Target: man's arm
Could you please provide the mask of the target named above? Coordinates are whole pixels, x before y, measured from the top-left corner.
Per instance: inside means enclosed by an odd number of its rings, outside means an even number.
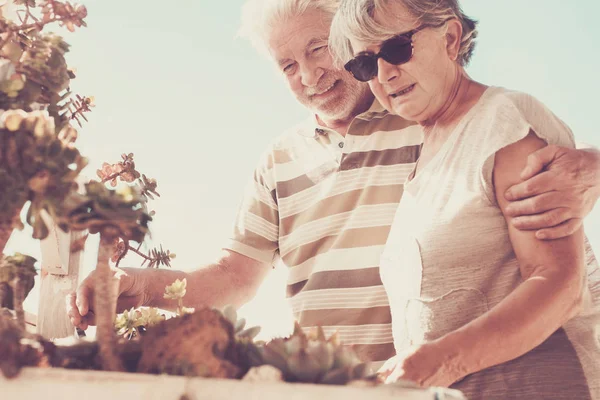
[[[117,313],[132,307],[147,306],[159,307],[165,309],[174,309],[176,305],[172,301],[162,298],[166,286],[171,284],[177,279],[187,278],[187,293],[184,299],[184,306],[189,307],[200,308],[205,306],[221,308],[226,305],[241,306],[253,298],[262,282],[270,270],[270,265],[229,250],[225,250],[223,256],[215,263],[188,273],[182,271],[159,269],[126,268],[120,269],[114,267],[114,273],[119,279],[119,296],[117,304]],[[85,330],[88,326],[95,324],[93,308],[94,286],[95,273],[93,271],[81,284],[76,292],[72,293],[67,300],[68,314],[74,326]]]
[[[528,157],[527,164],[521,175],[522,182],[508,189],[505,196],[511,203],[506,210],[508,216],[513,217],[512,224],[515,228],[522,230],[536,230],[537,239],[554,239],[571,235],[581,227],[584,218],[589,214],[600,197],[600,151],[590,148],[578,150],[550,145],[535,152]]]

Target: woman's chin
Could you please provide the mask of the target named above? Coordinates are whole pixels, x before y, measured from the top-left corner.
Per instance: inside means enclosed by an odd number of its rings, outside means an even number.
[[[412,110],[412,107],[408,107],[405,105],[392,105],[390,112],[401,117],[401,118],[405,119],[409,121],[415,121],[415,122],[419,120],[419,113],[415,112],[415,110]]]

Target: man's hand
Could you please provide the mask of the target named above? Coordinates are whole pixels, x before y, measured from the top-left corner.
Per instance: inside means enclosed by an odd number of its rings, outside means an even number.
[[[71,322],[75,327],[85,330],[91,325],[95,325],[94,301],[95,281],[96,271],[93,271],[80,285],[76,292],[72,292],[66,299],[67,314],[70,318]],[[133,278],[134,271],[130,270],[126,271],[116,268],[112,268],[115,277],[118,278],[119,285],[117,307],[117,312],[134,307],[138,307],[143,305],[145,297],[145,290],[144,285],[139,282],[141,280]]]
[[[555,239],[571,235],[581,227],[583,220],[591,211],[600,196],[600,151],[588,149],[579,150],[549,145],[530,155],[521,176],[524,181],[508,189],[504,196],[511,202],[506,211],[508,215],[513,217],[512,222],[518,230],[536,230],[537,239]]]

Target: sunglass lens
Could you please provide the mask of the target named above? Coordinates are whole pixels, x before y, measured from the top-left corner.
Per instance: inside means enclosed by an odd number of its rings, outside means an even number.
[[[360,55],[349,61],[345,66],[346,70],[352,73],[355,78],[360,81],[365,82],[369,81],[377,75],[377,58],[373,55]]]
[[[412,56],[412,45],[410,39],[401,36],[396,38],[388,40],[382,45],[381,50],[382,57],[388,62],[392,64],[397,65],[405,63],[409,61]]]

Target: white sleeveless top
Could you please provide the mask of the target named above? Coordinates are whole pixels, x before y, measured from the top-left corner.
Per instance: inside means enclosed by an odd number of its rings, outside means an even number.
[[[405,187],[380,263],[381,278],[390,301],[395,346],[398,352],[408,346],[436,339],[462,326],[491,309],[517,287],[522,281],[518,264],[508,234],[507,224],[496,200],[492,177],[495,152],[526,137],[531,130],[548,143],[574,148],[573,135],[567,126],[532,96],[491,86],[459,124],[438,152]],[[584,399],[600,399],[600,271],[587,242],[588,260],[588,303],[583,314],[571,320],[543,344],[520,358],[469,376],[454,386],[471,398],[507,398]]]

